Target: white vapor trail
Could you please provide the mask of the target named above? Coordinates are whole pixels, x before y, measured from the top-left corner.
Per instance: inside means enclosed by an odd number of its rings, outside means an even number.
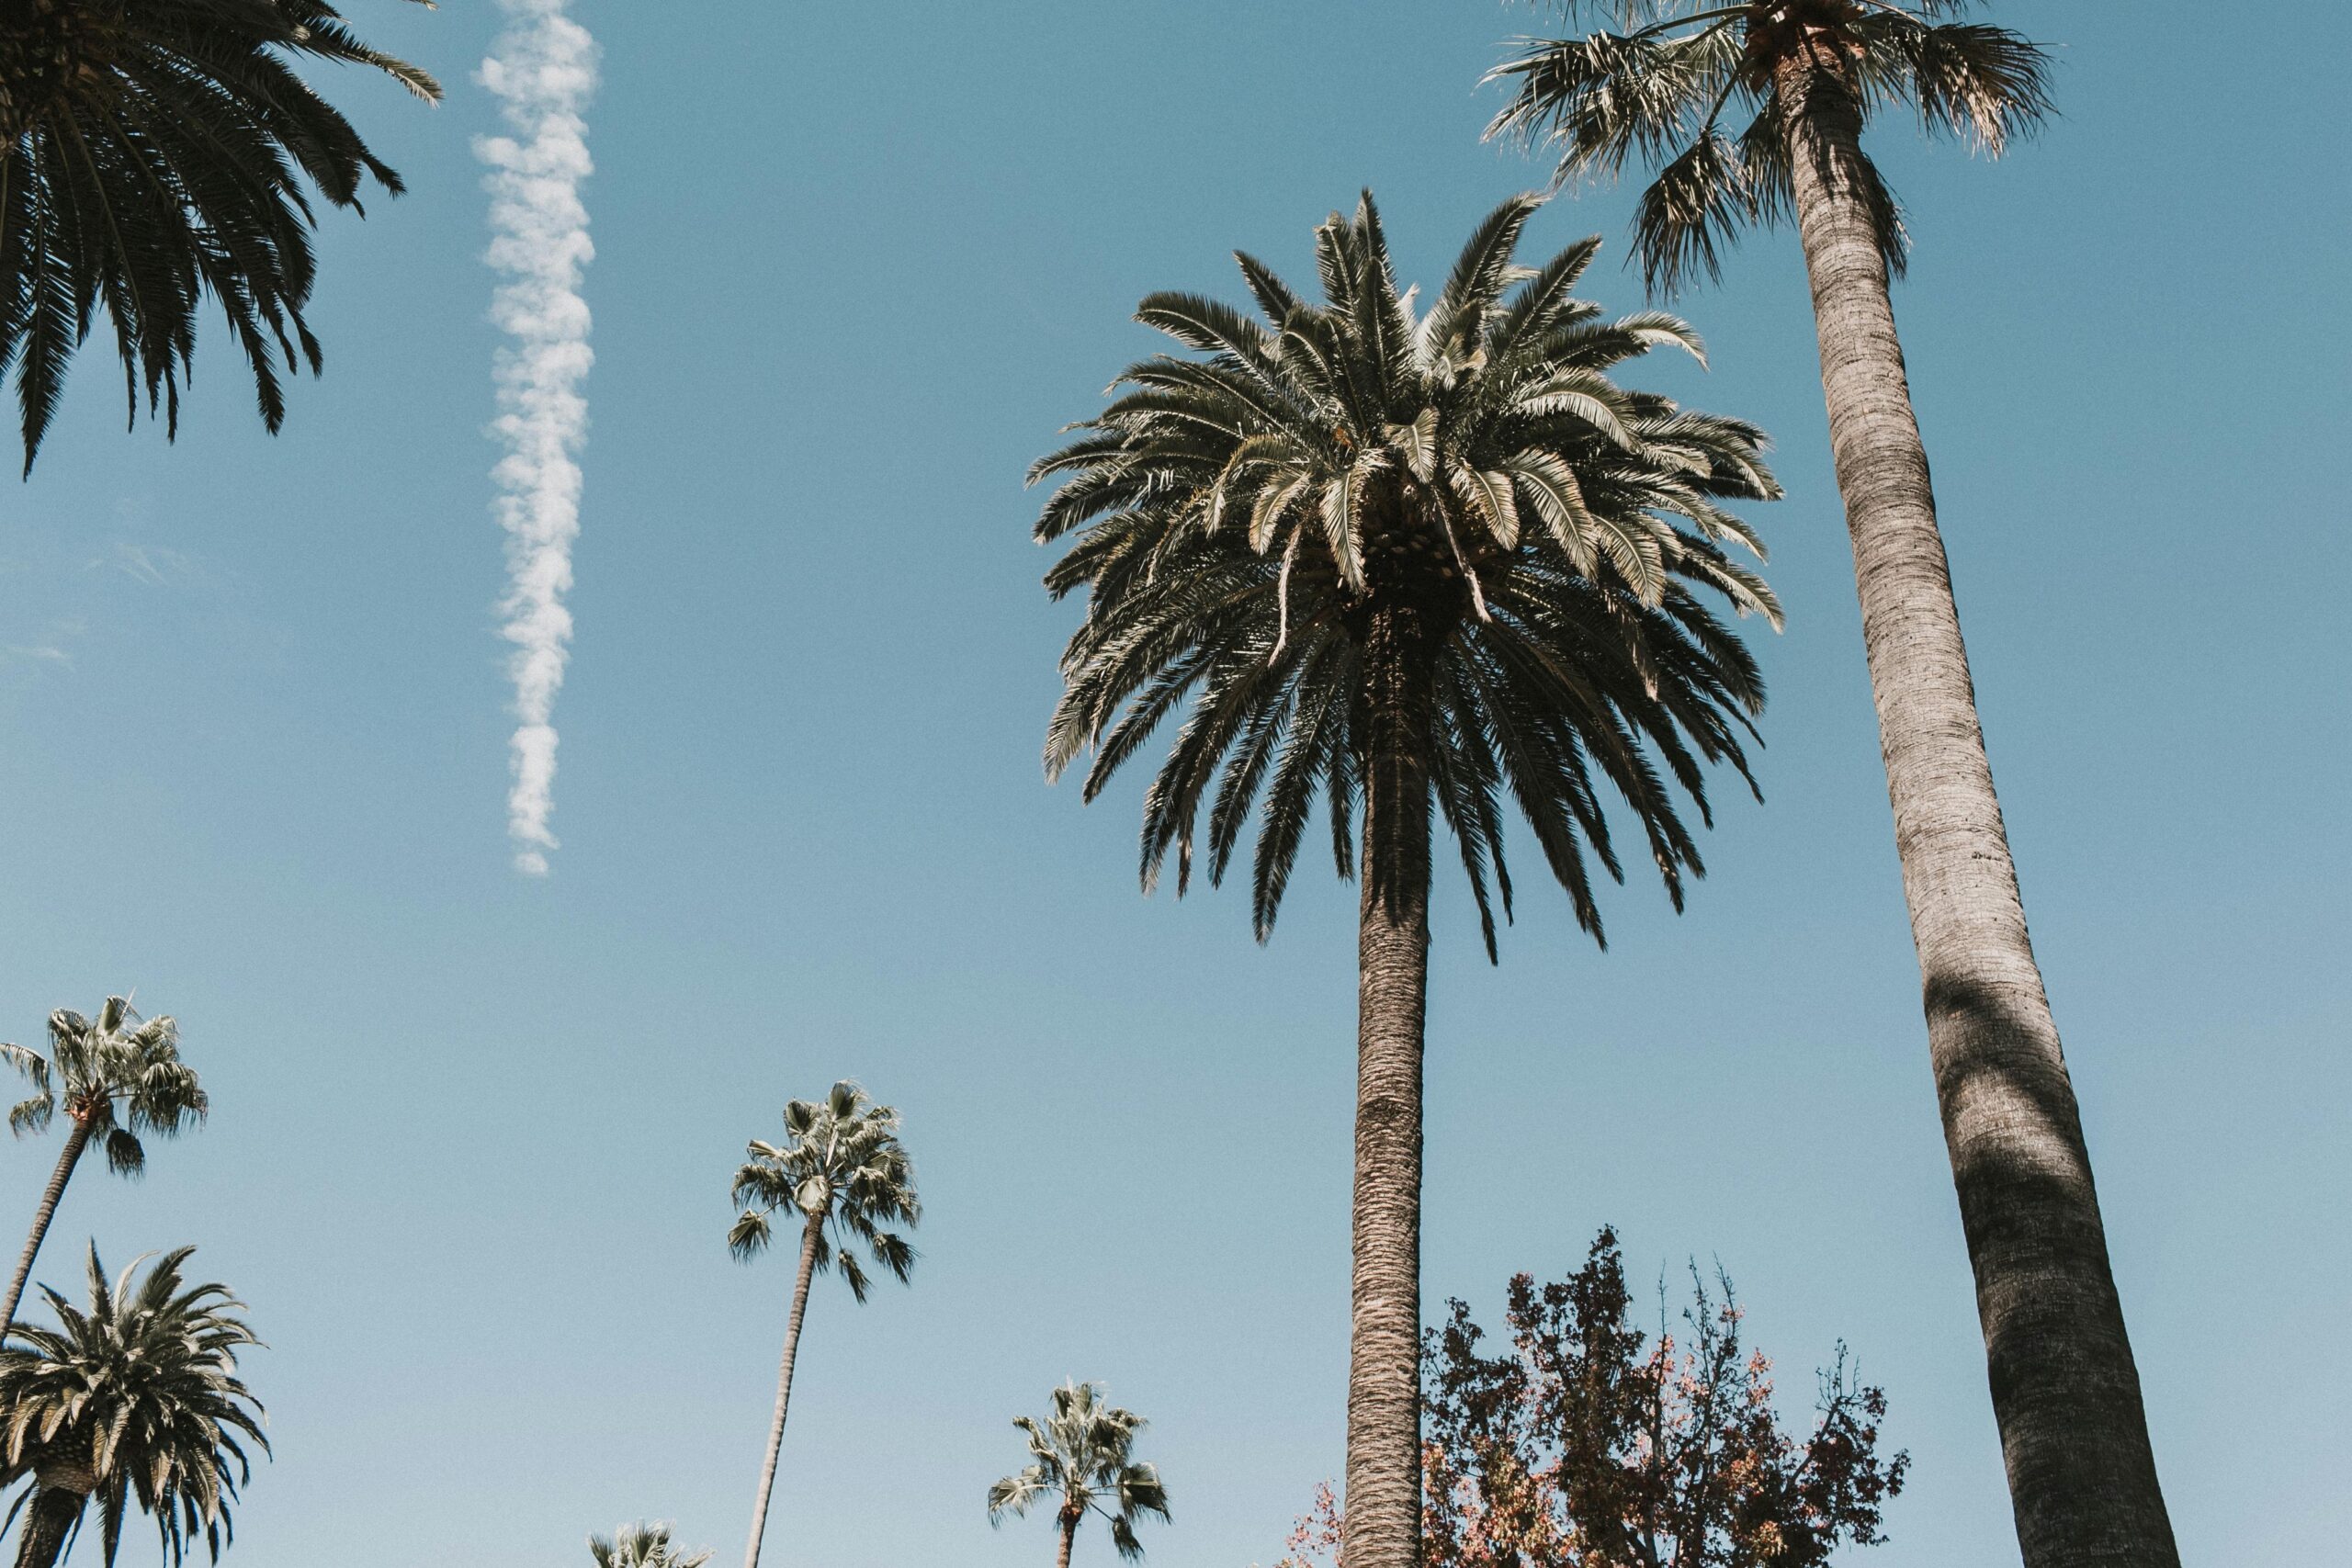
[[[550,718],[568,660],[573,623],[562,599],[572,584],[571,548],[578,533],[582,475],[577,460],[589,423],[582,385],[592,364],[589,311],[579,288],[593,252],[580,186],[591,171],[582,113],[597,85],[597,48],[591,35],[565,14],[565,0],[498,0],[509,24],[481,67],[480,82],[497,97],[514,135],[478,138],[473,150],[486,166],[492,239],[486,259],[504,276],[493,294],[492,319],[511,339],[495,355],[494,375],[498,414],[492,427],[506,453],[493,469],[496,516],[505,532],[510,589],[501,604],[503,636],[516,646],[508,664],[515,691],[508,815],[516,870],[543,877],[556,840],[548,829],[558,738]]]

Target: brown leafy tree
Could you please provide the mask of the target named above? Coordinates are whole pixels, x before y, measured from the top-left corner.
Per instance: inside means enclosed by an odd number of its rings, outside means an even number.
[[[1686,1337],[1636,1328],[1616,1235],[1603,1229],[1582,1269],[1565,1280],[1539,1285],[1525,1273],[1511,1280],[1508,1299],[1509,1348],[1490,1356],[1464,1303],[1453,1300],[1446,1324],[1425,1334],[1422,1529],[1426,1565],[1445,1568],[1818,1568],[1838,1546],[1881,1542],[1882,1506],[1902,1490],[1909,1457],[1878,1453],[1885,1395],[1852,1377],[1843,1348],[1825,1373],[1811,1431],[1786,1428],[1774,1407],[1770,1361],[1741,1342],[1742,1314],[1726,1278],[1713,1293],[1696,1272]],[[1340,1509],[1328,1487],[1294,1532],[1283,1568],[1310,1568],[1326,1554],[1339,1568]]]

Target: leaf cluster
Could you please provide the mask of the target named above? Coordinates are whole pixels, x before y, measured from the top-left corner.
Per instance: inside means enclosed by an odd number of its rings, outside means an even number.
[[[141,1134],[174,1136],[206,1115],[209,1103],[195,1072],[179,1058],[177,1022],[169,1014],[141,1020],[125,997],[110,996],[94,1019],[65,1009],[53,1012],[48,1021],[49,1055],[13,1043],[0,1044],[0,1060],[24,1075],[33,1092],[9,1111],[10,1129],[18,1136],[45,1129],[61,1102],[71,1119],[87,1128],[92,1140],[102,1142],[110,1168],[119,1174],[137,1175],[144,1169],[145,1153]]]
[[[1656,172],[1635,216],[1636,251],[1651,290],[1668,297],[1700,276],[1718,276],[1722,252],[1750,224],[1773,225],[1792,215],[1790,117],[1810,107],[1849,112],[1864,122],[1887,107],[1909,106],[1928,134],[1951,133],[1994,156],[2051,113],[2045,50],[2008,28],[1951,19],[1972,8],[1972,0],[1567,0],[1564,20],[1599,25],[1580,37],[1524,39],[1487,80],[1505,83],[1513,94],[1487,131],[1557,150],[1557,177],[1616,177],[1630,160]],[[1866,158],[1857,172],[1889,273],[1900,275],[1908,247],[1898,200]]]
[[[237,1376],[238,1351],[258,1342],[241,1315],[242,1304],[220,1283],[185,1284],[181,1269],[195,1248],[175,1247],[141,1272],[137,1262],[110,1282],[93,1246],[87,1258],[88,1306],[79,1309],[55,1290],[42,1286],[61,1325],[55,1329],[21,1322],[10,1327],[16,1342],[0,1348],[0,1486],[33,1478],[7,1515],[11,1523],[49,1472],[60,1469],[96,1480],[90,1493],[100,1504],[105,1560],[113,1564],[128,1507],[134,1503],[155,1521],[164,1553],[175,1567],[199,1539],[215,1561],[233,1536],[231,1507],[251,1473],[246,1444],[267,1453],[262,1407]]]
[[[1823,1377],[1811,1431],[1784,1428],[1773,1405],[1769,1360],[1742,1348],[1740,1311],[1726,1278],[1712,1294],[1695,1269],[1686,1341],[1635,1329],[1617,1238],[1604,1229],[1577,1274],[1540,1287],[1526,1274],[1512,1280],[1508,1296],[1509,1348],[1489,1357],[1464,1303],[1454,1300],[1445,1325],[1424,1332],[1423,1378],[1430,1434],[1425,1447],[1424,1506],[1430,1561],[1454,1568],[1592,1568],[1638,1562],[1660,1568],[1819,1568],[1839,1544],[1878,1542],[1883,1504],[1902,1490],[1909,1458],[1877,1452],[1885,1396],[1851,1377],[1843,1348]]]
[[[315,275],[306,183],[332,204],[356,209],[363,177],[399,194],[400,177],[374,155],[351,123],[296,71],[302,61],[359,64],[384,72],[429,102],[442,90],[424,71],[364,45],[322,0],[13,0],[0,24],[0,377],[15,367],[27,472],[56,409],[69,358],[85,340],[102,307],[112,322],[132,424],[143,400],[175,433],[182,379],[191,371],[197,310],[207,293],[219,304],[249,364],[265,426],[277,431],[286,412],[278,369],[321,368],[321,348],[303,319]]]
[[[1039,1498],[1058,1497],[1057,1517],[1065,1529],[1073,1529],[1091,1511],[1108,1520],[1115,1549],[1124,1559],[1136,1560],[1145,1554],[1133,1527],[1146,1514],[1170,1519],[1167,1491],[1154,1465],[1132,1460],[1134,1438],[1148,1424],[1134,1412],[1108,1404],[1099,1384],[1069,1381],[1052,1393],[1052,1412],[1045,1420],[1016,1416],[1013,1425],[1025,1435],[1033,1461],[1026,1469],[991,1483],[986,1502],[992,1525],[1008,1516],[1023,1516]]]
[[[1539,197],[1509,199],[1479,224],[1428,310],[1398,285],[1377,210],[1368,192],[1351,218],[1334,213],[1314,234],[1322,299],[1311,303],[1255,257],[1236,256],[1257,313],[1187,294],[1151,295],[1136,315],[1186,349],[1132,365],[1111,388],[1111,404],[1031,470],[1032,481],[1056,479],[1035,536],[1069,547],[1045,580],[1056,596],[1084,590],[1087,612],[1060,661],[1066,688],[1051,719],[1044,761],[1050,777],[1091,751],[1083,793],[1091,800],[1172,714],[1187,710],[1146,800],[1140,876],[1148,890],[1173,851],[1180,894],[1190,884],[1197,822],[1206,811],[1208,879],[1219,882],[1257,811],[1252,908],[1260,939],[1269,935],[1315,803],[1325,803],[1338,874],[1353,874],[1352,817],[1371,762],[1374,627],[1403,615],[1425,631],[1393,676],[1414,693],[1419,716],[1402,743],[1459,845],[1492,955],[1495,904],[1511,913],[1503,823],[1515,807],[1589,931],[1601,934],[1589,861],[1622,881],[1606,798],[1630,806],[1670,895],[1704,869],[1679,804],[1710,820],[1702,767],[1724,762],[1748,776],[1743,744],[1764,696],[1753,658],[1699,595],[1780,621],[1772,593],[1726,547],[1762,556],[1761,543],[1724,502],[1778,496],[1758,428],[1616,384],[1611,369],[1661,344],[1704,355],[1687,324],[1655,311],[1611,320],[1572,291],[1599,245],[1584,240],[1531,268],[1514,255]]]
[[[899,1139],[899,1117],[893,1108],[875,1104],[858,1083],[836,1082],[823,1100],[792,1100],[783,1111],[787,1138],[780,1145],[754,1139],[732,1182],[732,1198],[742,1210],[729,1234],[729,1249],[742,1260],[758,1255],[771,1241],[771,1215],[787,1210],[798,1214],[816,1243],[815,1266],[821,1271],[836,1266],[857,1301],[865,1302],[870,1280],[852,1247],[861,1243],[875,1264],[904,1282],[917,1255],[911,1246],[888,1224],[919,1224],[921,1207],[910,1158]]]
[[[611,1536],[591,1535],[587,1543],[595,1568],[700,1568],[714,1555],[707,1550],[689,1552],[672,1545],[673,1526],[665,1522],[623,1525]]]

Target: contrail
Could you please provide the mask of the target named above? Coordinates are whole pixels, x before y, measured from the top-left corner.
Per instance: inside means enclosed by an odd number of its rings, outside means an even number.
[[[509,22],[479,73],[515,135],[477,138],[475,154],[486,165],[492,239],[486,259],[505,277],[494,292],[491,316],[512,341],[495,355],[494,380],[499,412],[492,428],[507,450],[493,470],[498,520],[506,533],[510,587],[501,604],[503,636],[516,646],[510,661],[518,726],[512,738],[509,829],[518,872],[545,876],[555,839],[548,829],[558,736],[550,721],[567,662],[573,623],[562,599],[573,581],[570,553],[578,533],[582,474],[576,459],[588,428],[582,384],[592,364],[589,310],[580,292],[582,274],[594,254],[579,187],[591,171],[582,113],[597,83],[597,48],[592,36],[565,14],[565,0],[498,0]]]

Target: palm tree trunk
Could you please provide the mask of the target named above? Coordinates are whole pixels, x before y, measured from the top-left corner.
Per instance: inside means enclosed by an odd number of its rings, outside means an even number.
[[[1069,1568],[1075,1534],[1082,1517],[1065,1510],[1057,1521],[1059,1539],[1057,1553],[1057,1568]]]
[[[1361,865],[1358,1099],[1355,1127],[1351,1362],[1341,1554],[1347,1568],[1419,1568],[1420,1543],[1419,1248],[1430,819],[1425,757],[1430,698],[1424,675],[1432,630],[1421,611],[1404,606],[1375,611],[1364,640],[1368,728]]]
[[[20,1539],[16,1568],[54,1568],[83,1514],[88,1493],[51,1484],[40,1484],[28,1506]]]
[[[2015,1517],[2026,1568],[2116,1564],[2171,1568],[2179,1561],[2159,1485],[2075,1097],[2030,942],[1984,743],[1930,484],[1869,209],[1859,112],[1836,67],[1797,54],[1781,67],[1778,83],[1811,288],[1836,468],[1854,553],[1865,640],[1907,904],[1921,968],[1933,1074],[1972,1266]]]
[[[34,1264],[64,1190],[92,1134],[91,1124],[78,1118],[73,1120],[60,1157],[37,1208],[28,1239],[8,1290],[5,1306],[0,1308],[0,1342],[4,1342],[14,1323]]]
[[[785,1339],[771,1430],[754,1506],[744,1568],[757,1568],[766,1517],[775,1476],[793,1378],[797,1350],[814,1269],[823,1215],[808,1216],[805,1228]]]

